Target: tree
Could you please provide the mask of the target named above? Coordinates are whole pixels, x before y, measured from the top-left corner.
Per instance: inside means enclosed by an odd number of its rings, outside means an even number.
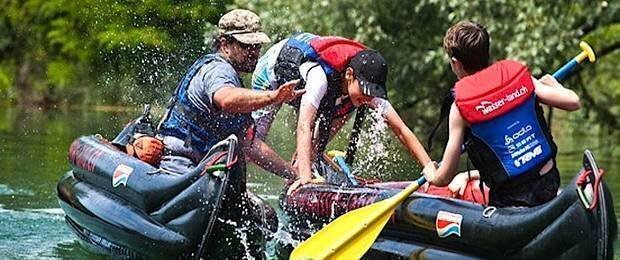
[[[359,40],[368,46],[380,50],[390,63],[389,82],[389,100],[404,114],[411,125],[426,128],[435,122],[443,98],[456,79],[448,66],[442,44],[444,32],[453,24],[461,20],[472,20],[485,25],[492,37],[492,56],[496,59],[516,59],[526,63],[537,77],[551,72],[578,52],[577,43],[582,39],[590,40],[595,49],[605,50],[598,54],[602,60],[618,66],[618,59],[608,58],[620,45],[616,26],[620,20],[620,3],[581,1],[519,1],[515,0],[481,1],[454,0],[448,1],[425,0],[417,1],[375,1],[369,0],[315,1],[292,4],[288,1],[237,0],[237,6],[251,9],[259,13],[268,31],[278,39],[286,37],[293,32],[302,30],[324,35],[339,35]],[[605,78],[608,85],[613,85],[616,93],[619,89],[617,77],[606,71],[607,76],[600,75],[603,71],[589,68],[582,72],[583,76]],[[605,46],[596,40],[600,36],[589,36],[606,30]],[[609,111],[617,117],[620,112],[617,107]],[[576,85],[573,78],[567,85]]]
[[[78,101],[89,103],[119,104],[153,100],[160,92],[169,92],[180,73],[189,62],[205,49],[203,34],[207,24],[216,22],[225,9],[226,1],[191,1],[173,2],[157,0],[139,2],[102,0],[98,1],[36,0],[20,1],[4,0],[0,12],[0,51],[0,91],[7,93],[11,102],[25,105],[66,103]]]

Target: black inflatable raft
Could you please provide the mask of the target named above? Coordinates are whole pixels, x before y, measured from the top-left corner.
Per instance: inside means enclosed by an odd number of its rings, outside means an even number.
[[[531,208],[497,208],[474,202],[420,193],[415,193],[398,207],[392,219],[364,257],[370,259],[463,259],[474,258],[513,259],[613,259],[613,243],[617,234],[617,226],[611,194],[605,182],[601,180],[602,174],[590,152],[585,151],[583,168],[555,199],[543,205]],[[290,195],[281,197],[281,206],[289,217],[288,230],[295,239],[305,239],[325,224],[348,211],[392,196],[408,183],[394,183],[356,187],[340,187],[332,185],[308,185],[300,188]],[[472,198],[476,200],[484,197],[479,189],[465,192],[477,192]],[[281,246],[280,250],[287,252],[291,247]]]
[[[98,253],[128,257],[166,257],[179,258],[194,257],[198,254],[208,259],[228,257],[226,249],[238,254],[240,250],[250,250],[255,257],[260,257],[260,246],[264,245],[264,230],[274,230],[277,226],[277,219],[272,208],[262,202],[259,198],[248,193],[231,193],[232,179],[243,177],[245,168],[236,160],[235,138],[231,137],[214,146],[201,162],[192,172],[180,173],[165,172],[126,154],[100,136],[79,137],[70,147],[69,158],[72,169],[63,176],[57,187],[59,203],[66,214],[66,221],[86,247]],[[248,242],[241,246],[254,248],[234,248],[235,228],[243,228],[235,222],[252,222],[254,227],[245,228]]]

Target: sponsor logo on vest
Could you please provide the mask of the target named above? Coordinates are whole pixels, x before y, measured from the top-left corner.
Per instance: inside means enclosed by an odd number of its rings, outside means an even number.
[[[113,187],[117,187],[121,185],[121,184],[126,186],[127,181],[129,176],[133,171],[133,168],[123,164],[119,164],[114,171],[112,181],[112,185]]]
[[[480,104],[475,107],[476,110],[481,112],[484,116],[500,108],[509,102],[513,101],[529,92],[527,86],[521,86],[521,88],[515,90],[514,92],[506,94],[505,96],[495,101],[488,101],[484,100],[480,102]]]
[[[509,145],[522,136],[532,130],[532,126],[531,125],[527,125],[527,126],[521,128],[521,129],[514,133],[510,136],[509,135],[505,135],[505,145]]]
[[[539,155],[543,154],[542,153],[542,147],[541,145],[537,145],[533,150],[526,153],[521,156],[515,160],[514,159],[514,164],[516,167],[520,167],[526,163],[530,161]]]
[[[437,233],[440,238],[444,238],[454,234],[455,235],[461,237],[461,229],[462,215],[454,213],[443,211],[438,211],[436,219],[436,229]]]

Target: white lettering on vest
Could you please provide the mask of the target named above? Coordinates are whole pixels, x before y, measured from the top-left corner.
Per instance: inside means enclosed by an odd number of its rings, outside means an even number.
[[[521,86],[521,88],[515,90],[514,92],[506,94],[505,96],[495,101],[488,101],[484,100],[480,102],[480,104],[475,107],[476,110],[481,112],[484,116],[500,108],[509,102],[513,101],[529,92],[527,86]]]
[[[541,154],[542,154],[542,149],[541,145],[537,145],[533,150],[528,152],[524,154],[520,157],[515,160],[514,161],[514,165],[517,167],[521,167],[521,166],[535,158],[537,156]]]
[[[519,138],[532,130],[532,126],[530,125],[526,125],[528,126],[523,127],[517,131],[512,134],[511,136],[507,135],[505,135],[505,145],[509,145]]]

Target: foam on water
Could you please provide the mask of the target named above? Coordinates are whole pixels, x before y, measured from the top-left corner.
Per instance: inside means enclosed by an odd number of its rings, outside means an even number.
[[[30,196],[34,196],[35,194],[33,191],[21,188],[15,189],[12,188],[5,184],[0,184],[0,197],[1,195],[5,195],[9,196],[11,195]]]
[[[55,259],[59,258],[58,252],[59,246],[73,243],[76,238],[67,227],[64,222],[64,215],[61,209],[57,208],[25,209],[7,209],[4,205],[0,204],[0,236],[0,254],[3,258],[14,259]],[[74,247],[62,249],[64,251],[72,251]],[[85,252],[81,252],[81,256],[85,256]]]
[[[245,185],[249,188],[256,188],[265,186],[265,184],[263,183],[249,182]]]
[[[266,201],[278,201],[279,197],[278,195],[264,194],[257,194],[257,196],[258,196],[262,199]]]

